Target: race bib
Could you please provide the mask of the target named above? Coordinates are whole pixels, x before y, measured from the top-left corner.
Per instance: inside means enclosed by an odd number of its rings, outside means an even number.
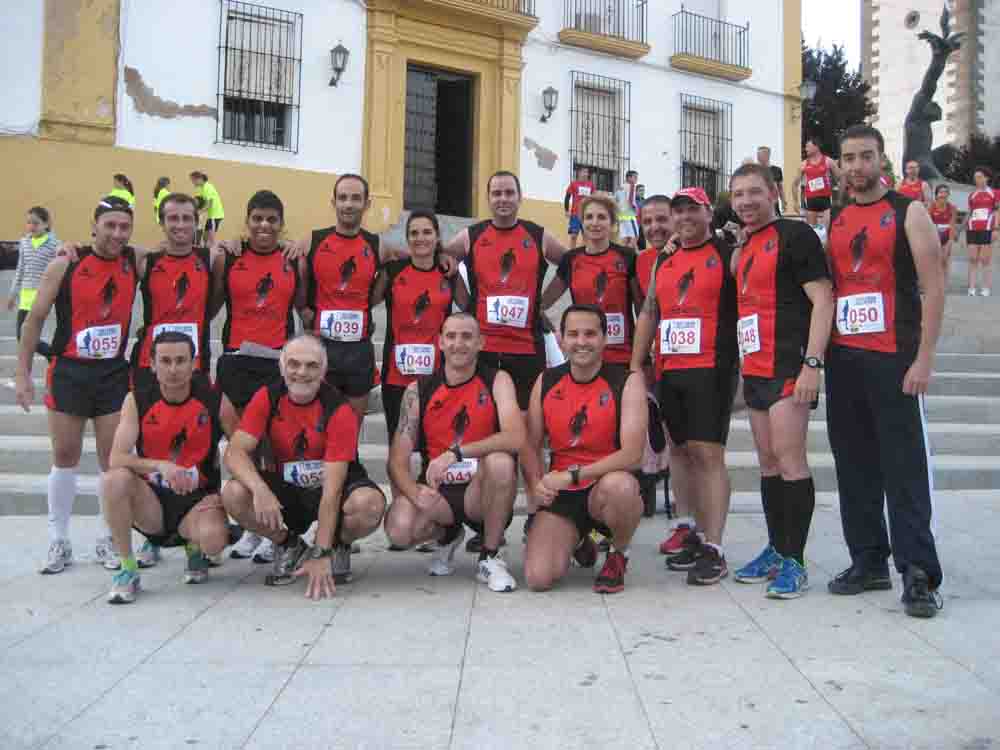
[[[322,310],[320,316],[320,332],[323,337],[336,341],[347,342],[356,342],[361,340],[364,324],[364,312],[357,310]]]
[[[591,193],[591,188],[586,186],[579,186],[577,189],[577,194],[581,197],[589,196]]]
[[[824,190],[826,183],[826,178],[820,177],[810,179],[807,183],[808,188],[810,192],[818,192]]]
[[[883,296],[880,292],[838,297],[836,319],[838,332],[843,335],[854,335],[885,332],[885,326]]]
[[[161,333],[167,331],[174,331],[183,333],[193,340],[195,351],[195,357],[197,357],[199,348],[198,327],[197,323],[164,323],[154,327],[153,334],[153,341]]]
[[[936,226],[938,230],[939,234],[942,234],[950,232],[951,226],[950,224],[937,224]]]
[[[756,314],[739,318],[738,325],[738,333],[740,353],[741,358],[760,351],[761,347],[759,325],[759,316]]]
[[[434,370],[435,358],[435,346],[424,344],[395,345],[394,354],[396,366],[401,374],[415,376],[432,374]]]
[[[324,477],[324,462],[320,460],[304,460],[284,463],[282,467],[282,475],[285,483],[304,488],[313,488],[321,485]]]
[[[607,344],[625,344],[625,318],[623,313],[609,313],[606,315],[607,323]]]
[[[518,328],[526,328],[529,308],[529,298],[521,296],[487,296],[487,322],[496,325],[503,325]]]
[[[661,321],[660,326],[660,350],[662,354],[701,354],[701,318],[675,318]]]
[[[991,211],[986,208],[976,208],[971,213],[970,220],[974,222],[984,222],[989,220]]]
[[[469,484],[476,473],[478,468],[478,459],[474,458],[468,458],[450,465],[445,472],[442,483],[450,485],[459,484]]]
[[[80,358],[95,359],[103,359],[117,357],[121,344],[121,324],[90,327],[79,332],[76,337],[76,345],[77,353]]]
[[[170,484],[160,472],[154,472],[148,475],[149,481],[157,486],[172,490],[173,488]],[[191,467],[183,470],[183,473],[190,477],[195,485],[196,487],[200,479],[197,467]]]

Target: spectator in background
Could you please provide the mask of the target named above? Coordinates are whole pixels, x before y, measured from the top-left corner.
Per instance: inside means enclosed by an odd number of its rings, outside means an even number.
[[[127,202],[130,207],[134,209],[135,199],[133,185],[127,176],[121,173],[113,174],[113,180],[114,188],[107,194],[110,196],[118,197]]]
[[[592,194],[596,189],[590,179],[590,170],[586,167],[578,167],[576,179],[569,184],[564,195],[564,209],[569,220],[568,229],[570,240],[570,249],[575,248],[577,244],[577,238],[582,229],[582,224],[578,215],[579,206],[582,199]]]
[[[647,245],[641,219],[641,212],[642,206],[645,201],[645,185],[640,183],[636,185],[635,191],[636,199],[636,214],[639,227],[639,234],[637,240],[637,249],[641,251],[646,249]]]
[[[762,166],[768,168],[776,185],[778,192],[778,200],[775,205],[776,209],[776,215],[780,217],[786,210],[786,201],[783,184],[783,173],[781,168],[770,163],[771,150],[769,146],[759,146],[757,150],[757,162]]]
[[[153,190],[153,205],[154,221],[158,224],[162,223],[160,218],[159,209],[161,203],[170,193],[169,189],[170,183],[170,179],[164,176],[158,179]]]
[[[216,236],[224,218],[224,210],[220,195],[214,185],[209,182],[207,174],[199,171],[191,171],[190,179],[195,188],[194,195],[199,204],[199,210],[206,218],[203,246],[214,247]]]
[[[625,246],[634,250],[636,247],[639,230],[637,215],[636,187],[638,174],[635,170],[627,170],[626,175],[626,181],[615,193],[617,220],[619,228],[619,238]]]
[[[16,321],[16,338],[20,340],[22,327],[35,299],[42,276],[49,263],[55,256],[61,244],[51,227],[51,218],[48,210],[39,206],[31,208],[27,215],[27,233],[19,242],[19,252],[17,265],[7,304],[7,310],[18,309]],[[40,340],[36,348],[36,353],[48,358],[50,351],[49,344]]]

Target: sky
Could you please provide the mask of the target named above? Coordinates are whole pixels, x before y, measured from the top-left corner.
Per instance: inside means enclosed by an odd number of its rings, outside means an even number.
[[[860,63],[860,0],[802,0],[803,34],[805,41],[809,46],[829,48],[834,44],[843,45],[851,67],[856,68]]]

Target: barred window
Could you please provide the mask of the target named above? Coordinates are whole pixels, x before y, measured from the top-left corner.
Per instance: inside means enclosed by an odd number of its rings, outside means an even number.
[[[598,190],[612,192],[621,181],[629,167],[630,139],[630,82],[572,70],[572,102],[570,111],[572,122],[570,155],[574,177],[579,167],[590,168],[592,182]]]
[[[216,141],[298,153],[301,86],[302,37],[302,14],[234,0],[221,0],[219,58],[219,84],[218,95],[222,117],[218,120]]]
[[[714,201],[720,192],[726,191],[732,171],[732,104],[687,94],[681,94],[681,106],[680,151],[682,160],[681,173],[681,187],[702,187]]]

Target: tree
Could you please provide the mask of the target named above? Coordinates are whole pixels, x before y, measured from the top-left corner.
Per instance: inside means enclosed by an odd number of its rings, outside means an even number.
[[[802,112],[802,137],[803,147],[806,139],[814,139],[826,154],[839,159],[839,137],[851,125],[863,123],[877,111],[869,96],[870,85],[863,80],[860,70],[850,71],[843,46],[834,45],[831,51],[810,48],[803,43],[802,52],[803,77],[815,81],[817,85],[816,93],[812,101],[804,102]]]
[[[947,179],[969,185],[973,183],[973,175],[977,167],[984,166],[990,168],[994,175],[1000,174],[1000,137],[991,139],[981,134],[974,133],[967,144],[958,148],[952,147],[950,151],[941,154],[939,167]]]

